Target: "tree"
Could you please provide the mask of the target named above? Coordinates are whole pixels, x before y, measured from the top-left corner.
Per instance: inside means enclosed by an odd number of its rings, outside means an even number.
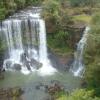
[[[17,9],[20,9],[24,7],[25,6],[26,0],[15,0],[16,6],[17,4]]]

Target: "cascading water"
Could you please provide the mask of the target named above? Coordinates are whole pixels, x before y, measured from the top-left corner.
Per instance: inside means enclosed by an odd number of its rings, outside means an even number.
[[[8,48],[8,55],[10,56],[7,56],[4,62],[4,66],[5,70],[9,70],[13,71],[17,69],[18,70],[25,74],[29,74],[31,72],[35,70],[41,74],[44,75],[50,75],[56,72],[56,69],[53,68],[51,64],[49,59],[48,58],[47,50],[46,39],[46,33],[45,24],[44,20],[40,18],[40,14],[41,8],[34,8],[33,6],[33,9],[25,11],[26,12],[22,11],[12,16],[8,19],[2,22],[1,30],[2,30],[5,36]]]
[[[39,70],[39,72],[43,75],[44,74],[45,75],[45,74],[51,74],[54,73],[56,70],[53,68],[52,67],[51,64],[48,58],[48,54],[47,54],[47,46],[46,46],[47,43],[46,43],[46,34],[43,34],[46,33],[45,24],[44,20],[40,20],[40,29],[41,31],[39,32],[39,39],[41,42],[40,42],[40,46],[39,46],[39,60],[43,65],[42,69]],[[48,70],[49,67],[49,70]],[[45,52],[45,53],[44,52]],[[44,53],[44,54],[43,53]],[[47,67],[48,66],[48,67]]]
[[[74,55],[75,60],[74,61],[72,65],[71,71],[73,72],[74,76],[81,76],[84,68],[83,59],[83,53],[84,47],[86,43],[89,29],[91,28],[87,27],[86,28],[83,35],[81,39],[77,45],[77,49]]]
[[[19,64],[20,60],[20,55],[23,51],[22,41],[21,34],[21,21],[19,20],[13,20],[9,21],[11,20],[7,20],[2,23],[2,24],[4,28],[4,34],[5,34],[8,47],[8,53],[10,57],[10,59],[14,61],[14,62],[18,62]]]

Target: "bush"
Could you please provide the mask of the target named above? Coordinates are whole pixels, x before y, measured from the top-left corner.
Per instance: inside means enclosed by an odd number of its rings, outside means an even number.
[[[24,8],[26,1],[27,0],[15,0],[16,6],[17,4],[17,9],[19,9]],[[28,1],[29,1],[30,0],[28,0]]]
[[[61,47],[62,45],[62,47],[66,45],[67,45],[67,41],[66,41],[68,37],[69,33],[68,32],[60,31],[59,32],[55,34],[56,42],[58,45],[59,46]]]
[[[65,96],[65,94],[61,96],[57,99],[55,100],[100,100],[100,98],[96,97],[94,97],[94,90],[88,90],[88,91],[84,89],[78,89],[76,90],[70,94],[68,95],[67,93]]]
[[[0,20],[4,19],[5,18],[6,10],[5,6],[4,5],[3,1],[0,1]]]
[[[0,11],[0,20],[4,19],[6,14],[6,8],[1,8]]]
[[[40,5],[43,0],[26,0],[26,5]]]

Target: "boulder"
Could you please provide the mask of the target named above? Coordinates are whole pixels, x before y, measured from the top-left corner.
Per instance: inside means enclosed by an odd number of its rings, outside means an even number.
[[[14,97],[16,100],[21,100],[20,97],[23,93],[22,89],[18,87],[14,87],[16,88],[12,88],[2,89],[4,88],[0,89],[0,100],[13,100]]]
[[[34,68],[38,69],[42,67],[42,63],[39,62],[34,59],[31,59],[31,63],[30,61],[31,66],[36,67]]]
[[[8,60],[7,59],[5,63],[6,67],[6,68],[10,68],[12,64],[12,61]]]
[[[54,85],[48,86],[48,90],[47,88],[49,94],[52,95],[54,95],[59,92],[64,91],[64,87],[63,89],[61,85],[58,84],[60,83],[55,83]]]
[[[20,71],[21,69],[21,65],[16,63],[13,65],[13,67],[14,69]]]

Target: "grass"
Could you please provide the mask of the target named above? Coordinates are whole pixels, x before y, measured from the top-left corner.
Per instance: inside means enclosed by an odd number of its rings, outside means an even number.
[[[87,23],[88,24],[91,22],[92,16],[84,14],[79,15],[73,16],[73,19],[77,21],[82,21]]]
[[[67,100],[67,96],[65,95],[63,95],[56,100]]]
[[[52,50],[57,54],[60,56],[66,56],[70,54],[72,54],[72,50],[66,46],[65,47],[61,47],[53,48],[51,46],[51,50]]]

